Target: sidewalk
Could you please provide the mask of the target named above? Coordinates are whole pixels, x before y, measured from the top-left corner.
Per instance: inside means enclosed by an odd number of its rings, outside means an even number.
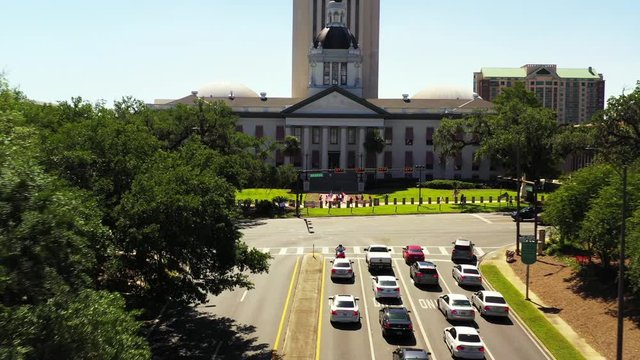
[[[595,359],[593,360],[607,359],[595,350],[558,315],[551,313],[542,313],[549,321],[560,333],[564,335],[567,340],[572,343],[579,352],[587,359]],[[510,247],[499,249],[496,251],[488,254],[483,258],[482,263],[495,265],[505,278],[517,289],[523,294],[526,292],[526,286],[522,280],[517,276],[506,261],[505,254],[505,249],[516,250],[511,245]],[[540,298],[529,289],[529,295],[530,301],[539,307],[548,307]],[[535,337],[533,333],[530,334]]]

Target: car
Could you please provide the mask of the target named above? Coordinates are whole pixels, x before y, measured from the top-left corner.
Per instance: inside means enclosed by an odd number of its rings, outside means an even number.
[[[330,297],[329,296],[330,304],[330,322],[337,322],[360,323],[360,314],[357,302],[360,299],[351,295],[335,295]]]
[[[437,304],[438,308],[448,320],[474,321],[475,317],[475,311],[470,301],[465,295],[459,294],[454,294],[445,294],[438,297]]]
[[[434,263],[427,261],[417,261],[410,265],[410,277],[412,278],[415,285],[439,285],[439,274]]]
[[[355,274],[352,265],[353,261],[345,258],[337,258],[331,261],[332,265],[331,272],[331,279],[355,279]]]
[[[472,304],[476,307],[481,315],[485,316],[508,317],[509,315],[509,307],[503,296],[499,292],[482,290],[472,294],[471,299]]]
[[[529,206],[527,207],[522,208],[518,211],[514,211],[511,213],[511,217],[515,220],[521,220],[519,221],[528,220],[532,220],[535,218],[536,214],[539,214],[543,212],[543,210],[542,206]]]
[[[459,238],[454,241],[453,244],[454,245],[451,254],[451,260],[455,262],[456,261],[469,261],[471,262],[476,260],[476,257],[474,253],[474,244],[469,240]]]
[[[411,319],[409,315],[410,311],[404,307],[400,306],[385,306],[379,310],[379,322],[382,327],[382,336],[389,336],[393,335],[406,336],[413,333],[413,328]]]
[[[473,327],[461,326],[456,326],[454,327],[448,327],[444,329],[443,334],[444,341],[453,357],[457,358],[474,359],[485,359],[485,346],[477,330]]]
[[[478,286],[482,286],[482,277],[477,267],[473,265],[465,264],[454,264],[452,271],[453,277],[459,285]]]
[[[402,248],[402,255],[404,259],[406,264],[411,264],[417,261],[424,261],[425,257],[422,246],[417,245],[409,245]]]
[[[393,360],[429,360],[431,353],[419,348],[401,348],[399,347],[393,351]]]
[[[392,276],[388,276],[372,276],[372,286],[374,293],[376,299],[383,298],[400,298],[400,290],[399,285],[396,278]]]

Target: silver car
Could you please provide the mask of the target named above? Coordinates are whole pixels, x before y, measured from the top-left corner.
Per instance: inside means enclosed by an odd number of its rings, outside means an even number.
[[[473,265],[465,264],[457,264],[453,266],[452,275],[453,277],[459,285],[476,286],[482,286],[482,278],[480,273],[477,267]]]
[[[481,315],[488,316],[505,317],[509,317],[509,307],[504,298],[499,292],[482,290],[474,293],[471,297],[471,301],[476,308],[477,308]]]
[[[359,308],[357,304],[358,298],[351,295],[336,295],[329,297],[330,304],[329,308],[330,312],[330,322],[352,322],[356,323],[360,322],[360,315]]]
[[[473,321],[475,318],[475,311],[470,301],[465,295],[459,294],[445,294],[438,297],[437,304],[438,308],[448,320],[452,320]]]
[[[429,285],[439,285],[439,274],[434,263],[426,261],[417,261],[410,265],[410,276],[413,280],[414,284]]]
[[[456,261],[466,261],[473,262],[476,258],[474,254],[474,244],[470,240],[462,239],[458,239],[453,242],[453,247],[451,255],[451,260],[455,262]]]
[[[352,265],[353,261],[345,258],[337,258],[332,260],[331,279],[354,279],[355,276]]]

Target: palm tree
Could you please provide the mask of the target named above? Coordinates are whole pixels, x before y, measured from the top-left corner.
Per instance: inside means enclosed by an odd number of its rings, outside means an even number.
[[[368,154],[373,153],[377,154],[382,152],[385,146],[385,141],[380,134],[379,129],[374,129],[367,132],[364,144],[363,143],[364,147]]]
[[[290,135],[285,137],[283,145],[283,155],[290,157],[290,163],[293,163],[292,158],[298,156],[301,152],[301,147],[300,140],[295,136]]]

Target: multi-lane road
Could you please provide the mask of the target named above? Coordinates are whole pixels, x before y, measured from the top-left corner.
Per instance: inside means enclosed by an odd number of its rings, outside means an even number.
[[[314,233],[309,233],[303,220],[295,219],[258,221],[243,228],[244,240],[250,245],[273,255],[269,273],[252,276],[256,288],[248,291],[240,289],[210,298],[208,306],[199,307],[201,311],[232,319],[237,324],[250,326],[251,332],[243,335],[252,339],[255,346],[247,351],[247,356],[259,349],[265,355],[276,343],[276,338],[286,335],[286,321],[281,326],[282,316],[294,271],[302,256],[313,251],[324,256],[327,263],[332,257],[334,247],[340,243],[347,247],[348,257],[354,259],[355,283],[336,283],[330,280],[329,265],[325,271],[323,309],[317,339],[320,351],[316,359],[390,359],[392,351],[398,346],[412,346],[428,349],[434,359],[449,359],[450,355],[442,339],[443,329],[448,326],[469,324],[450,324],[437,309],[437,297],[445,293],[459,293],[470,296],[474,289],[460,288],[451,277],[452,264],[450,260],[451,242],[460,236],[474,241],[478,257],[514,242],[515,226],[510,217],[499,214],[452,214],[437,215],[324,218],[311,219]],[[407,339],[390,339],[382,337],[378,314],[382,305],[373,298],[371,277],[365,264],[363,248],[371,244],[386,244],[392,248],[394,273],[400,283],[402,299],[397,303],[410,309],[414,327],[414,336]],[[485,319],[476,314],[476,322],[469,325],[477,327],[486,345],[486,359],[548,359],[547,355],[522,327],[514,315],[505,321]],[[435,288],[413,286],[408,269],[401,257],[401,246],[415,243],[424,247],[427,259],[437,264],[440,275],[440,286]],[[334,326],[329,322],[328,297],[334,294],[351,294],[360,298],[359,304],[362,318],[359,326]],[[234,344],[221,341],[214,357],[220,359],[237,357],[239,350],[230,348]],[[522,234],[533,233],[532,224],[523,224]]]

